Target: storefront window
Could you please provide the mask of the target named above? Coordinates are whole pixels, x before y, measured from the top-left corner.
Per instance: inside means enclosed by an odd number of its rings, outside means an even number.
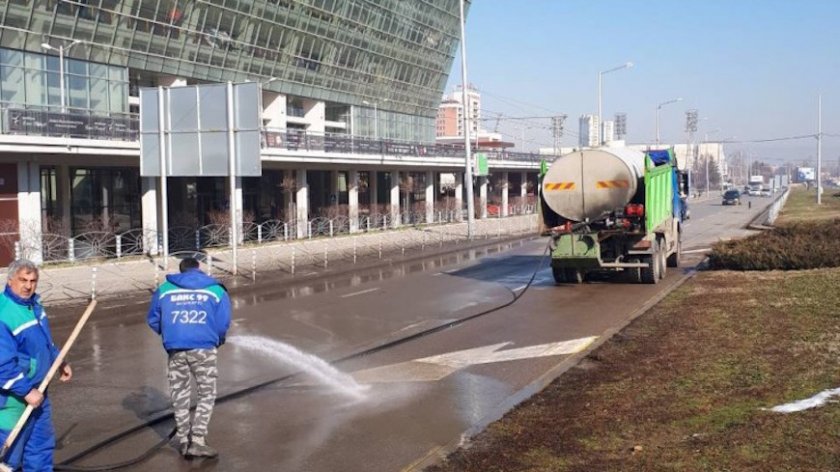
[[[74,235],[94,231],[122,232],[141,227],[140,186],[139,170],[126,168],[71,168],[71,201],[72,231]]]

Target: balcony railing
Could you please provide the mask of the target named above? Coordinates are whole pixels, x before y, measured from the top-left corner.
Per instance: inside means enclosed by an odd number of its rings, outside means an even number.
[[[119,141],[139,141],[139,115],[127,113],[105,113],[81,109],[69,109],[64,114],[56,107],[24,107],[19,105],[0,102],[0,134],[61,137]],[[294,129],[263,129],[261,146],[264,150],[315,151],[334,153],[359,154],[374,154],[425,157],[445,157],[464,158],[464,146],[448,144],[428,144],[389,139],[377,139],[355,136],[343,133],[316,132]],[[545,157],[534,153],[522,153],[494,150],[477,150],[492,160],[538,162]]]
[[[265,129],[263,133],[262,149],[282,149],[294,151],[318,151],[334,153],[363,154],[379,154],[424,157],[451,157],[462,158],[466,155],[463,146],[447,144],[425,144],[399,140],[377,139],[355,136],[342,133],[323,133],[292,129]],[[494,160],[537,162],[546,157],[533,153],[521,153],[493,150],[473,150],[486,154],[489,159]]]
[[[60,107],[43,107],[14,105],[0,102],[0,130],[5,134],[65,137],[88,139],[125,141],[139,141],[139,119],[136,114],[122,113],[106,113],[83,109],[68,108],[66,112],[61,112]]]

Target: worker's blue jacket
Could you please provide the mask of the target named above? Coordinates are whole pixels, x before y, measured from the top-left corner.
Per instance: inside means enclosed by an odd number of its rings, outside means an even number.
[[[216,280],[197,269],[178,274],[171,274],[166,277],[167,281],[159,287],[153,295],[147,318],[148,325],[157,333],[161,335],[164,347],[168,351],[172,350],[207,349],[216,347],[224,343],[225,336],[230,324],[231,314],[230,298],[224,288]]]
[[[21,298],[12,292],[8,284],[0,298],[0,430],[11,430],[27,405],[22,398],[39,384],[45,377],[58,354],[58,350],[53,343],[46,315],[37,293],[28,299]]]

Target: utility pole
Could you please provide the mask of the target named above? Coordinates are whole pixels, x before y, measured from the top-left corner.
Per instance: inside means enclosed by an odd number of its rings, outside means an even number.
[[[560,115],[552,117],[552,131],[554,139],[554,155],[557,156],[560,154],[561,145],[560,145],[564,130],[564,123],[568,115],[562,114],[564,115]]]
[[[615,140],[623,140],[626,135],[626,120],[627,116],[626,113],[616,113],[614,121],[615,125]]]
[[[821,93],[818,97],[818,119],[817,142],[817,172],[816,176],[817,184],[817,204],[821,206],[821,196],[822,192],[821,177],[821,172],[822,136],[821,113]]]
[[[698,119],[698,113],[696,109],[686,110],[686,123],[685,130],[688,136],[687,142],[686,159],[686,165],[689,170],[690,174],[694,167],[695,161],[692,151],[692,145],[694,137],[694,133],[697,131]]]

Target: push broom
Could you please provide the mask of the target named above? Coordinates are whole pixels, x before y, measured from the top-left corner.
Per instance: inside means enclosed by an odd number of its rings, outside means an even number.
[[[63,362],[69,350],[72,346],[97,304],[96,300],[92,300],[77,323],[46,375],[37,388],[43,394],[46,390],[51,380]],[[28,405],[8,436],[0,449],[0,460],[4,459],[34,409],[32,405]],[[0,472],[13,472],[12,468],[4,462],[0,462]]]

